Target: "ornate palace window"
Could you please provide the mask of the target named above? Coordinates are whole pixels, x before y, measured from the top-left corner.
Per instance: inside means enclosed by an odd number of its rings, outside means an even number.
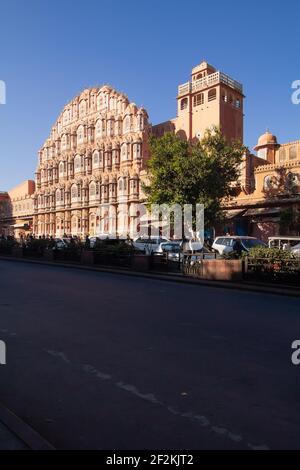
[[[193,103],[194,107],[201,105],[204,103],[204,93],[200,93],[194,96],[194,99]]]
[[[187,108],[188,106],[188,98],[183,98],[180,103],[180,109],[183,110]]]
[[[77,199],[78,195],[78,189],[76,184],[74,184],[71,188],[71,199],[73,200]]]
[[[90,198],[94,199],[96,194],[96,186],[95,182],[92,182],[89,187],[89,194]]]
[[[114,121],[111,119],[110,118],[107,122],[107,132],[109,136],[113,136],[114,134]]]
[[[105,105],[104,98],[103,100],[103,95],[99,95],[101,96],[98,96],[97,103],[97,108],[99,109],[103,109],[103,108]]]
[[[290,147],[289,152],[289,158],[290,160],[294,160],[297,159],[297,146],[294,145]]]
[[[79,116],[81,117],[85,115],[86,113],[86,101],[84,100],[82,100],[79,105]]]
[[[208,100],[209,102],[215,100],[217,95],[217,92],[215,88],[212,88],[214,89],[209,90],[208,95]]]
[[[63,124],[66,125],[69,123],[70,117],[70,111],[68,110],[66,110],[63,115]]]
[[[283,147],[281,147],[279,151],[279,162],[281,162],[281,163],[285,161],[286,159],[286,155],[285,148]]]
[[[137,117],[137,130],[140,131],[144,130],[144,116],[141,114],[140,113]]]
[[[59,175],[60,177],[64,175],[64,162],[60,162],[59,165]]]
[[[124,120],[124,133],[126,133],[130,131],[131,121],[131,120],[130,116],[126,116]]]
[[[102,123],[100,119],[96,121],[95,131],[96,137],[101,137],[102,131],[101,133],[102,129]]]
[[[77,130],[77,143],[81,144],[84,140],[84,129],[83,125],[80,125]]]
[[[125,143],[123,144],[122,145],[122,161],[127,160],[127,144]]]
[[[82,157],[80,155],[76,155],[74,159],[74,171],[75,173],[79,173],[81,171],[82,165]]]
[[[65,133],[62,137],[61,144],[62,151],[63,150],[65,150],[67,146],[67,137]]]
[[[99,152],[97,151],[95,151],[93,155],[93,168],[98,168],[99,166]]]

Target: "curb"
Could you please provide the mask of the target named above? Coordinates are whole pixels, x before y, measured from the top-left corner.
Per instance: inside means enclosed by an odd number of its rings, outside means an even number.
[[[0,421],[20,440],[28,446],[30,450],[56,450],[53,446],[32,428],[10,410],[0,403]]]
[[[142,278],[140,277],[156,280],[160,280],[170,282],[210,287],[214,287],[252,292],[295,297],[300,297],[300,290],[298,287],[288,286],[275,286],[247,283],[237,283],[229,281],[214,281],[198,279],[186,277],[180,277],[180,275],[174,274],[148,273],[123,269],[119,269],[108,267],[98,267],[86,265],[73,264],[54,262],[24,258],[20,258],[0,256],[0,260],[9,261],[14,261],[35,264],[46,265],[54,267],[73,268],[82,270],[115,274],[137,277]]]

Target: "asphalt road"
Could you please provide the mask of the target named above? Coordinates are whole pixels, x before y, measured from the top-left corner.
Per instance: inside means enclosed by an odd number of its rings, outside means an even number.
[[[206,287],[64,268],[0,261],[0,338],[7,344],[7,364],[0,367],[0,401],[12,410],[58,449],[265,449],[300,448],[300,368],[291,364],[291,342],[300,338],[300,301],[295,298]]]

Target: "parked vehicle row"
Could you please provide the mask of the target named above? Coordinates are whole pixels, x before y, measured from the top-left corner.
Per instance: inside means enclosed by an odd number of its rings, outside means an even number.
[[[249,252],[250,248],[261,247],[276,247],[285,250],[289,250],[296,255],[300,257],[300,237],[284,237],[280,236],[274,237],[269,237],[268,245],[262,241],[255,237],[247,236],[228,235],[216,237],[210,249],[203,245],[202,241],[184,240],[171,240],[163,236],[137,237],[132,242],[133,247],[138,251],[146,254],[159,253],[167,253],[170,260],[178,261],[182,259],[183,254],[197,254],[205,252],[216,253],[222,256],[234,252]],[[116,239],[111,238],[109,234],[102,234],[99,236],[89,236],[89,245],[93,249],[98,241],[105,241],[110,244],[118,243]],[[59,250],[63,250],[70,247],[71,238],[54,238],[55,248]]]

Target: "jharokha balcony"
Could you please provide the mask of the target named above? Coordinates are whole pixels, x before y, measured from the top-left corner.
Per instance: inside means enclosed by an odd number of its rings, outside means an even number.
[[[185,94],[191,93],[205,89],[218,84],[222,83],[242,93],[243,93],[243,85],[239,82],[231,78],[225,74],[219,71],[208,75],[197,80],[187,82],[183,84],[178,86],[178,96],[187,95]]]

